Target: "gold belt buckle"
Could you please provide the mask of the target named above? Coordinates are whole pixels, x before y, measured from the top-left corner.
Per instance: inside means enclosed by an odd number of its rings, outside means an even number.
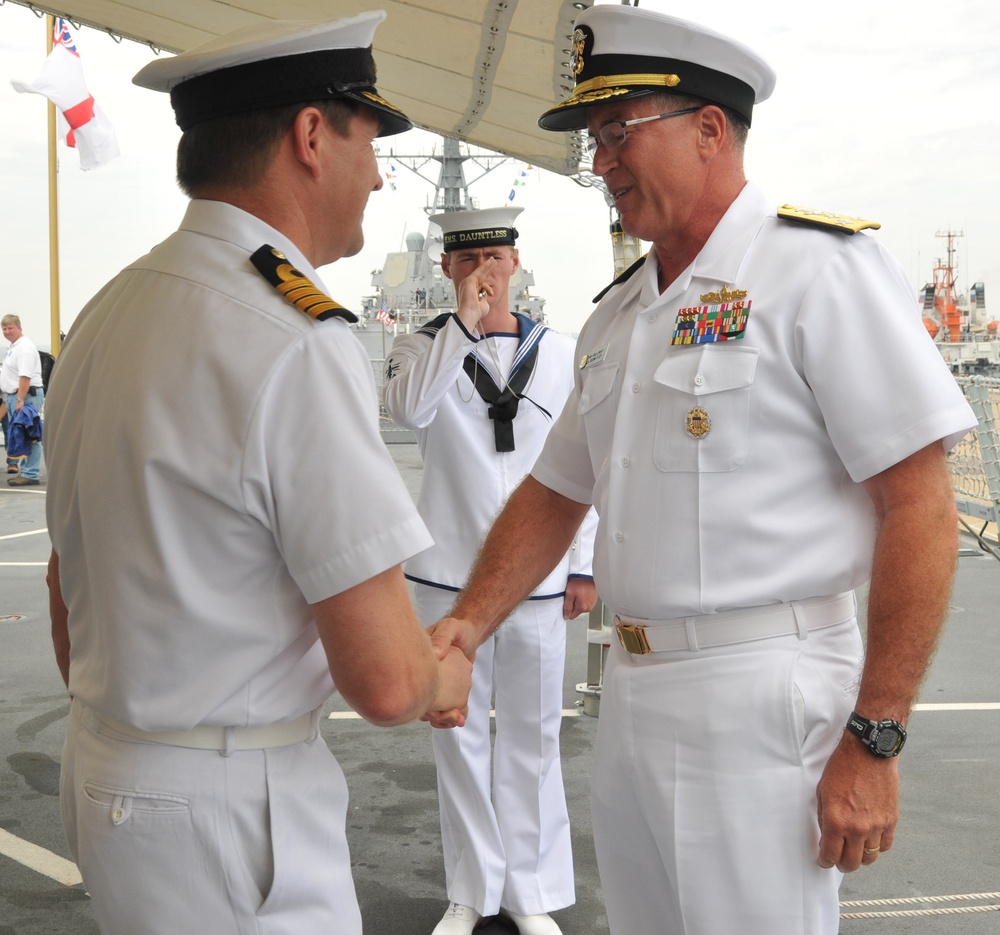
[[[647,640],[644,625],[616,623],[616,630],[620,643],[626,652],[633,655],[642,655],[650,653],[651,649]]]

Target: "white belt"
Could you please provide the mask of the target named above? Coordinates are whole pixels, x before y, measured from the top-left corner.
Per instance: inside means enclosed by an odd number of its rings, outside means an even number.
[[[853,590],[835,595],[780,604],[665,620],[645,620],[616,615],[615,629],[624,651],[634,655],[680,650],[693,651],[713,647],[791,635],[806,639],[808,631],[829,627],[851,620],[857,612]]]
[[[216,750],[227,756],[236,750],[257,750],[287,746],[311,739],[317,734],[320,709],[309,712],[292,721],[279,722],[257,727],[223,727],[200,725],[185,731],[145,731],[104,716],[88,708],[84,708],[84,717],[93,727],[120,735],[120,739],[134,740],[139,742],[206,750]]]

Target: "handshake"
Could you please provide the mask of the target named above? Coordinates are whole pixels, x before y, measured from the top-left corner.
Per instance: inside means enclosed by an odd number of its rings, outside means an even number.
[[[446,617],[426,630],[440,664],[440,684],[431,709],[419,718],[436,728],[445,729],[464,726],[468,708],[468,698],[471,687],[472,666],[479,641],[477,631],[471,622],[450,617]]]

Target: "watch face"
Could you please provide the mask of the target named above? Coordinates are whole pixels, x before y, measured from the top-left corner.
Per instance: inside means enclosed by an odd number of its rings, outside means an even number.
[[[896,751],[900,744],[901,739],[900,734],[895,728],[889,727],[884,727],[878,731],[875,743],[878,752],[884,755],[890,755]]]

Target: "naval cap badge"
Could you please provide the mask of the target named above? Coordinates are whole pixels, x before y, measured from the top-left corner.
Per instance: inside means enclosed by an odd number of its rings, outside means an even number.
[[[575,29],[572,39],[571,64],[572,71],[574,76],[578,76],[583,70],[585,65],[584,56],[586,37],[585,33],[579,29]]]

